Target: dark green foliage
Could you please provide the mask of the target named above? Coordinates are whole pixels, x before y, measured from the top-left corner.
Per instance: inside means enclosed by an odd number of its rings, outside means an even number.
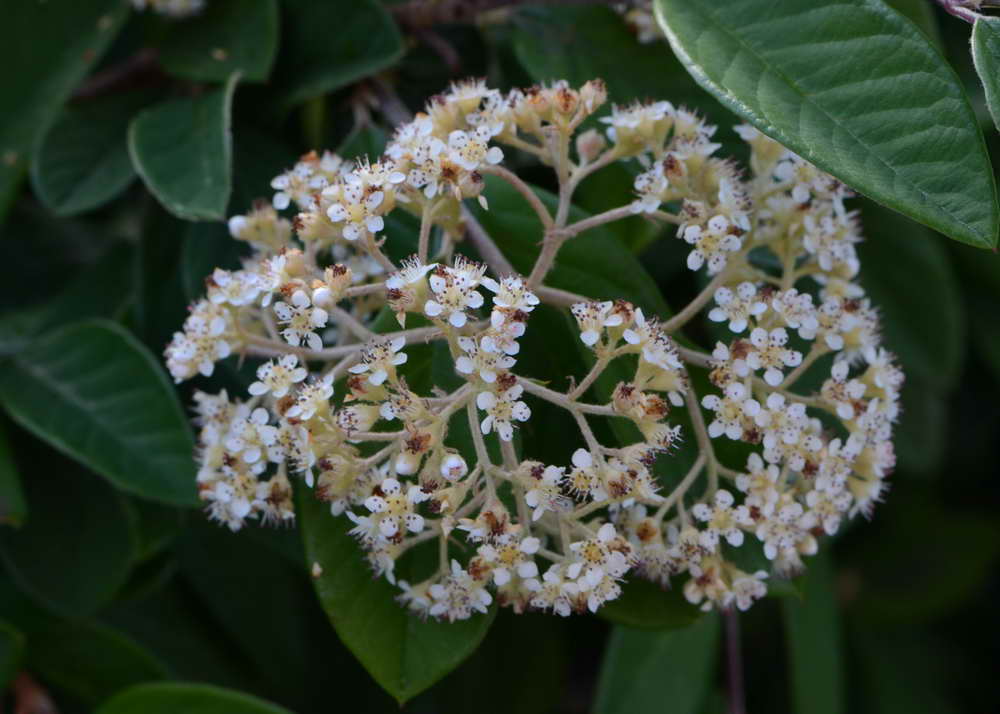
[[[798,579],[770,582],[771,597],[741,616],[748,710],[808,714],[989,711],[995,706],[1000,491],[996,483],[1000,413],[1000,264],[997,245],[996,163],[999,159],[1000,16],[985,14],[972,25],[939,11],[927,0],[653,0],[668,39],[642,45],[608,3],[513,3],[488,16],[434,15],[436,4],[371,0],[209,0],[203,14],[179,21],[132,10],[127,0],[20,0],[4,4],[0,33],[0,558],[0,710],[17,708],[11,684],[23,672],[69,714],[269,714],[340,711],[438,713],[722,712],[727,708],[724,619],[687,603],[680,578],[667,590],[638,579],[596,616],[516,615],[503,608],[455,625],[417,619],[392,600],[399,590],[373,575],[342,520],[302,492],[297,526],[230,533],[198,512],[188,404],[193,388],[245,390],[253,371],[236,357],[218,365],[214,380],[171,385],[160,355],[214,266],[238,269],[247,247],[231,240],[224,219],[272,196],[271,179],[313,148],[378,158],[392,132],[395,110],[416,111],[451,80],[480,75],[498,87],[602,77],[614,104],[660,98],[694,109],[718,126],[719,155],[746,157],[731,127],[748,121],[856,189],[867,242],[859,246],[862,284],[881,314],[884,341],[907,371],[892,487],[870,523],[853,520]],[[564,246],[546,284],[601,299],[625,298],[662,318],[699,287],[673,229],[633,216],[575,237]],[[518,369],[557,390],[585,374],[591,360],[565,310],[545,304],[534,311],[518,359]],[[519,271],[529,270],[539,251],[540,222],[509,183],[486,177],[489,210],[467,203]],[[517,430],[517,448],[563,465],[580,443],[568,413],[535,399],[532,419]],[[582,182],[570,214],[575,221],[628,203],[638,163],[615,164]],[[452,359],[444,346],[408,347],[415,382],[457,385]],[[395,261],[415,251],[418,222],[399,212],[386,220],[387,252]],[[551,173],[514,149],[506,155],[550,208],[556,201]],[[676,415],[689,438],[656,468],[661,483],[676,484],[696,456],[688,421]],[[448,444],[472,459],[465,411],[450,423]],[[587,400],[604,401],[620,377],[609,375],[593,385]],[[422,576],[419,551],[398,564],[401,578]],[[708,347],[717,333],[692,323],[687,338]],[[631,437],[627,429],[594,423],[603,441]],[[456,251],[477,257],[467,240]]]

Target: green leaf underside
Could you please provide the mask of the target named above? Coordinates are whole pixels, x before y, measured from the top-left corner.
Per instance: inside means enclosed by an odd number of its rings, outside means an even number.
[[[128,13],[128,5],[120,0],[94,0],[90,2],[17,2],[4,4],[3,21],[0,25],[0,65],[6,68],[0,90],[0,221],[28,165],[38,137],[49,127],[60,107],[75,87],[112,42]]]
[[[21,526],[25,520],[28,513],[21,483],[21,478],[10,449],[7,431],[0,422],[0,527],[7,526]]]
[[[160,49],[160,60],[167,72],[183,78],[198,81],[225,81],[233,72],[240,72],[244,81],[261,82],[268,79],[277,51],[279,17],[276,0],[213,0],[195,17],[185,22],[172,24]]]
[[[209,685],[177,682],[138,685],[122,692],[105,703],[98,709],[96,714],[178,714],[274,714],[290,714],[289,710],[258,698],[243,693]]]
[[[975,22],[972,34],[972,54],[977,72],[984,86],[986,101],[991,115],[997,128],[1000,129],[1000,17],[981,16]]]
[[[475,614],[468,620],[451,623],[419,619],[393,598],[401,592],[383,578],[374,578],[357,542],[347,533],[352,523],[344,516],[332,517],[327,505],[318,501],[310,491],[300,489],[297,500],[297,511],[309,563],[319,563],[324,572],[315,581],[316,591],[322,606],[345,646],[353,653],[378,684],[402,704],[430,686],[453,669],[478,647],[492,622],[494,611],[487,615]]]
[[[279,67],[279,75],[286,79],[279,93],[281,106],[287,108],[308,99],[333,91],[388,67],[402,57],[404,50],[402,36],[388,12],[377,0],[354,0],[348,3],[325,3],[312,0],[287,0],[284,4],[283,59]],[[335,35],[331,37],[330,28],[336,28]]]
[[[810,0],[721,0],[710,3],[693,3],[686,0],[655,0],[656,14],[675,52],[698,82],[727,106],[767,134],[861,192],[956,239],[980,247],[993,247],[997,243],[998,215],[996,188],[981,131],[957,77],[922,32],[878,0],[837,0],[821,3]]]
[[[796,714],[838,714],[845,711],[843,697],[845,691],[843,655],[840,633],[840,619],[836,600],[834,570],[828,553],[822,552],[811,560],[806,577],[804,596],[801,601],[791,598],[784,599],[783,603],[792,671],[792,698]]]
[[[0,374],[0,396],[11,417],[42,439],[94,470],[122,489],[142,497],[176,505],[195,505],[194,467],[191,459],[193,440],[177,398],[160,365],[149,352],[120,326],[106,321],[76,323],[40,339],[12,359]]]
[[[668,711],[672,714],[693,714],[698,711],[708,689],[715,658],[719,629],[719,615],[712,613],[691,626],[680,630],[654,631],[615,627],[604,655],[594,710],[595,714],[631,714],[635,712]]]
[[[89,615],[109,601],[126,580],[134,558],[137,544],[130,526],[122,497],[109,485],[59,456],[41,466],[51,467],[25,482],[26,497],[32,512],[31,518],[21,529],[0,529],[0,554],[9,574],[25,592],[54,611],[68,615]]]
[[[41,201],[60,217],[74,215],[102,205],[124,191],[135,175],[128,153],[126,138],[127,127],[133,112],[143,104],[146,95],[132,94],[95,100],[83,105],[69,107],[43,139],[31,165],[32,186]]]
[[[131,122],[128,135],[128,146],[133,165],[149,189],[166,209],[183,220],[224,220],[232,186],[231,104],[239,74],[233,74],[224,87],[196,98],[183,98],[161,103],[143,111]]]

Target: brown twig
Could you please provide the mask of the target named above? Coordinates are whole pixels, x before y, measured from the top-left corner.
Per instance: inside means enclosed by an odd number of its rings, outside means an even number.
[[[157,63],[158,59],[158,51],[153,48],[144,48],[121,63],[111,66],[92,75],[77,88],[72,95],[72,99],[87,99],[126,87],[134,83],[138,77],[151,73],[158,73]]]
[[[728,710],[729,714],[746,714],[744,681],[739,618],[738,610],[731,609],[723,613],[725,629],[725,639],[727,678]]]
[[[391,11],[399,22],[413,29],[430,27],[445,23],[472,23],[480,14],[502,8],[529,4],[568,5],[599,4],[612,5],[613,0],[411,0],[391,7]]]
[[[939,5],[943,8],[945,12],[973,24],[981,15],[972,7],[979,7],[979,3],[972,4],[966,0],[937,0]]]

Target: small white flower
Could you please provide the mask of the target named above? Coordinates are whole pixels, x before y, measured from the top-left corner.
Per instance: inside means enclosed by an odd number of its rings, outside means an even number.
[[[390,340],[385,338],[375,338],[366,345],[362,353],[362,361],[348,370],[353,374],[361,374],[368,373],[368,382],[375,386],[383,384],[390,376],[395,374],[395,367],[407,362],[407,355],[401,351],[405,344],[405,337],[400,336]]]
[[[280,398],[286,395],[293,386],[306,378],[308,371],[302,367],[298,367],[298,357],[294,355],[285,355],[275,362],[267,362],[260,366],[257,371],[258,380],[250,385],[248,390],[251,395],[258,396],[271,392],[275,398]]]
[[[768,304],[757,297],[757,288],[753,283],[743,282],[737,288],[735,292],[727,287],[722,287],[716,290],[714,297],[718,305],[709,312],[709,319],[716,322],[729,321],[729,328],[732,332],[739,333],[747,328],[749,320],[758,317],[768,309]]]
[[[581,341],[590,348],[600,339],[603,328],[621,326],[624,320],[622,315],[613,309],[614,304],[610,301],[602,302],[577,303],[571,306],[571,312],[577,321],[581,334]]]
[[[286,325],[281,333],[288,343],[294,345],[300,345],[304,342],[311,350],[321,350],[323,345],[320,336],[314,332],[317,328],[324,327],[328,320],[328,313],[324,309],[312,306],[310,298],[304,290],[296,290],[291,297],[291,304],[278,301],[274,306],[274,311],[282,325]]]
[[[503,441],[511,441],[513,437],[513,421],[525,422],[530,418],[531,412],[525,402],[518,400],[523,392],[521,385],[515,385],[498,394],[494,392],[482,392],[478,394],[476,402],[479,409],[487,412],[487,416],[481,421],[481,430],[483,434],[489,434],[492,430],[496,432]]]

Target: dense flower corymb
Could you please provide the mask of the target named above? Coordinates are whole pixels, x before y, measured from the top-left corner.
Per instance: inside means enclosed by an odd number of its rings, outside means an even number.
[[[869,513],[884,494],[895,462],[892,437],[904,375],[881,342],[878,313],[858,283],[860,227],[846,187],[748,126],[736,129],[751,148],[751,175],[716,155],[715,128],[666,100],[617,106],[601,118],[602,132],[577,130],[606,100],[604,84],[595,80],[576,90],[564,82],[501,93],[476,80],[454,84],[396,132],[382,156],[354,160],[312,151],[272,181],[273,199],[229,220],[230,233],[254,251],[241,265],[215,270],[164,354],[174,380],[212,377],[217,362],[232,357],[260,360],[243,399],[197,391],[198,488],[211,517],[236,531],[251,521],[282,524],[294,518],[292,480],[345,519],[375,573],[400,586],[399,602],[420,615],[454,621],[485,612],[492,604],[557,613],[592,612],[618,597],[630,573],[667,587],[679,580],[685,597],[700,608],[746,608],[766,594],[768,578],[794,575],[847,518]],[[577,295],[546,284],[562,245],[587,229],[637,214],[670,226],[686,247],[688,269],[706,273],[707,286],[671,318],[609,295]],[[515,274],[504,250],[462,206],[468,198],[487,206],[485,174],[511,183],[540,224],[538,253],[527,275]],[[568,375],[568,387],[532,378],[521,347],[542,303],[576,323],[576,336],[544,335],[549,351],[588,351],[592,365],[585,374]],[[588,175],[615,161],[635,161],[634,200],[596,216],[570,221],[573,189]],[[553,212],[507,167],[503,145],[551,166],[562,189]],[[539,407],[546,403],[567,415],[561,459],[537,460]],[[383,232],[393,211],[406,211],[421,221],[413,255],[394,262]],[[437,543],[438,566],[413,582],[396,579],[396,564],[404,552]],[[713,327],[711,352],[688,347],[677,331],[702,312]],[[753,548],[772,564],[769,571],[740,569],[734,553]],[[724,463],[718,440],[743,442],[751,452],[744,462]],[[674,452],[683,441],[697,452],[682,467]],[[627,430],[593,428],[596,420],[631,424]],[[682,433],[675,410],[686,410],[690,426]],[[485,263],[462,255],[469,243]]]

